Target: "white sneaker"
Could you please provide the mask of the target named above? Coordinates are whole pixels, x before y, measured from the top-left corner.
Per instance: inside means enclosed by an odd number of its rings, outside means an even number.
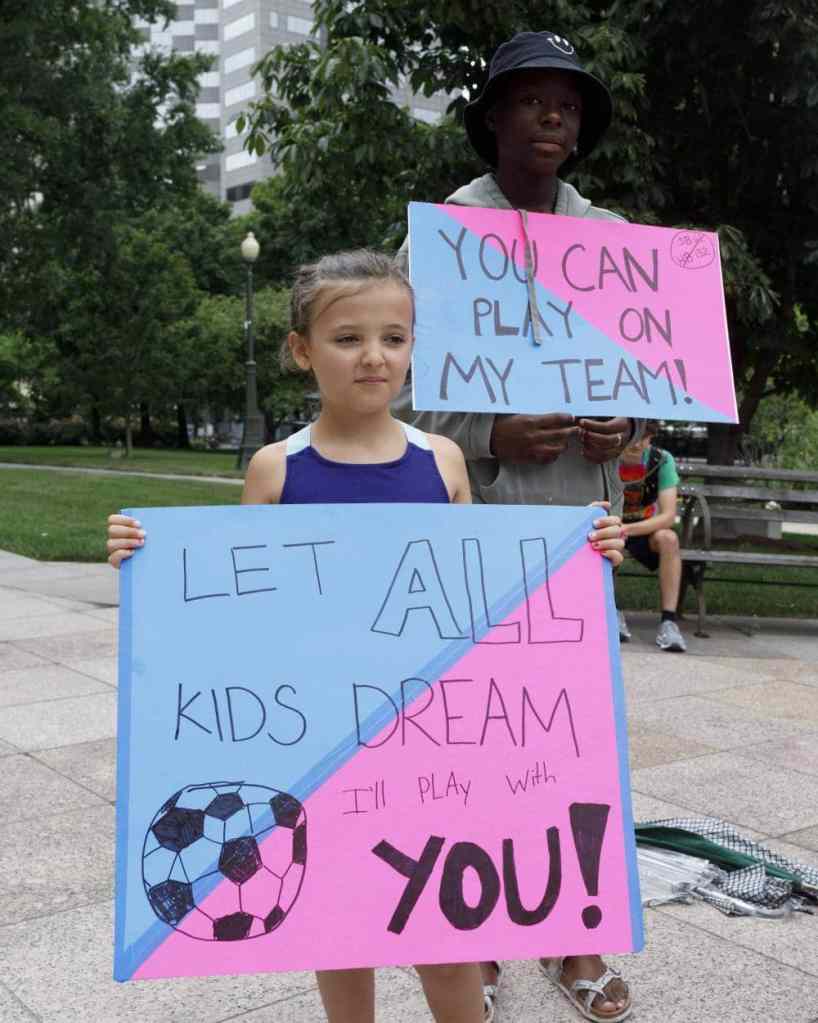
[[[684,652],[686,651],[686,642],[676,623],[669,620],[664,620],[660,625],[656,637],[656,644],[661,650]]]
[[[623,612],[618,610],[617,613],[617,617],[619,633],[620,642],[627,642],[631,640],[632,635]]]

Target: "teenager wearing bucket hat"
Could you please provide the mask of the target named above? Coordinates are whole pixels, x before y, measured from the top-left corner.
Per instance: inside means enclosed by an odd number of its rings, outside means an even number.
[[[492,60],[484,90],[464,109],[464,123],[470,143],[491,170],[455,191],[445,202],[458,205],[522,210],[621,222],[619,215],[594,205],[559,176],[593,151],[612,120],[612,101],[605,84],[583,68],[571,42],[553,32],[521,32],[498,48]],[[601,420],[579,419],[563,412],[540,415],[497,415],[481,413],[414,413],[411,408],[411,389],[406,387],[396,405],[397,414],[433,432],[443,433],[456,441],[466,455],[475,503],[585,504],[598,500],[609,500],[614,512],[621,510],[622,490],[616,460],[621,452],[640,432],[639,422],[622,417]],[[398,254],[398,261],[407,266],[408,238]]]
[[[622,217],[594,205],[559,176],[593,151],[611,122],[613,102],[604,83],[584,69],[571,42],[554,32],[521,32],[496,49],[483,90],[463,111],[467,139],[491,170],[453,193],[446,203],[619,221]],[[641,431],[641,422],[619,417],[603,420],[578,419],[563,413],[503,416],[483,413],[415,413],[411,407],[411,390],[407,385],[396,404],[396,414],[428,431],[445,434],[459,443],[465,454],[475,503],[584,505],[599,500],[609,501],[614,512],[621,510],[622,490],[618,470],[618,455]],[[564,993],[583,1017],[603,1023],[618,1023],[631,1015],[631,995],[625,982],[597,956],[570,956],[539,961],[544,975]],[[493,1019],[500,969],[497,963],[483,963],[487,1020]],[[408,239],[398,253],[398,261],[407,264]],[[619,518],[608,515],[596,525],[622,524]]]
[[[541,81],[561,82],[579,97],[579,105],[570,97],[568,107],[559,112],[568,114],[566,130],[560,132],[560,125],[553,122],[544,127],[535,123],[529,140],[533,143],[547,141],[554,147],[550,150],[534,150],[542,158],[550,152],[555,173],[547,176],[533,167],[537,190],[544,195],[535,197],[549,210],[556,211],[557,190],[555,178],[556,168],[570,169],[571,162],[589,154],[607,130],[612,117],[612,102],[607,86],[581,66],[572,43],[551,32],[522,32],[498,48],[492,60],[487,81],[481,94],[464,109],[464,123],[469,140],[476,152],[493,168],[498,168],[499,160],[496,117],[491,111],[510,84],[516,90]],[[527,75],[521,73],[543,71],[563,73],[555,76]],[[565,195],[566,213],[570,196]],[[503,150],[504,164],[509,163]]]

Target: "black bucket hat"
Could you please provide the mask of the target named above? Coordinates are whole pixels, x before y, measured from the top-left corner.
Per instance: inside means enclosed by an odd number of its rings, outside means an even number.
[[[467,135],[474,150],[492,167],[498,166],[495,134],[486,126],[485,116],[496,99],[498,89],[513,72],[530,69],[553,69],[575,73],[583,98],[583,107],[576,154],[569,161],[572,165],[592,151],[608,127],[612,117],[612,100],[607,87],[598,79],[583,68],[571,43],[565,38],[550,32],[522,32],[499,46],[491,61],[488,79],[480,95],[464,108],[464,122]]]

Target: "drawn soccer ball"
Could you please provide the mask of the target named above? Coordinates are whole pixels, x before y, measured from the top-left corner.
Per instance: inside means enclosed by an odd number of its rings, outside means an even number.
[[[152,820],[143,845],[142,874],[147,898],[156,916],[179,932],[199,940],[232,941],[260,937],[281,926],[299,895],[306,866],[307,844],[306,817],[302,803],[292,795],[270,787],[242,782],[216,782],[183,787],[165,802]]]

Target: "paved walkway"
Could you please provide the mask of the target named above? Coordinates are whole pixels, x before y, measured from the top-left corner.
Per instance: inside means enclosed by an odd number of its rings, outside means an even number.
[[[228,1023],[316,1023],[323,1019],[312,975],[298,974],[119,984],[111,980],[114,802],[116,574],[104,565],[44,564],[0,552],[0,766],[3,800],[0,851],[0,1022],[5,1023]],[[802,861],[818,864],[818,623],[714,621],[711,640],[691,638],[688,656],[662,654],[652,644],[655,623],[649,615],[632,615],[634,642],[622,649],[629,715],[635,813],[638,818],[712,813]],[[708,906],[678,906],[646,911],[647,949],[642,955],[616,958],[632,983],[636,1000],[635,1023],[814,1023],[818,1018],[818,917],[798,915],[786,920],[729,919]],[[580,1019],[558,994],[546,988],[531,963],[508,967],[499,999],[498,1023],[576,1023]],[[386,1023],[430,1023],[418,983],[411,969],[381,971],[378,1018]]]

